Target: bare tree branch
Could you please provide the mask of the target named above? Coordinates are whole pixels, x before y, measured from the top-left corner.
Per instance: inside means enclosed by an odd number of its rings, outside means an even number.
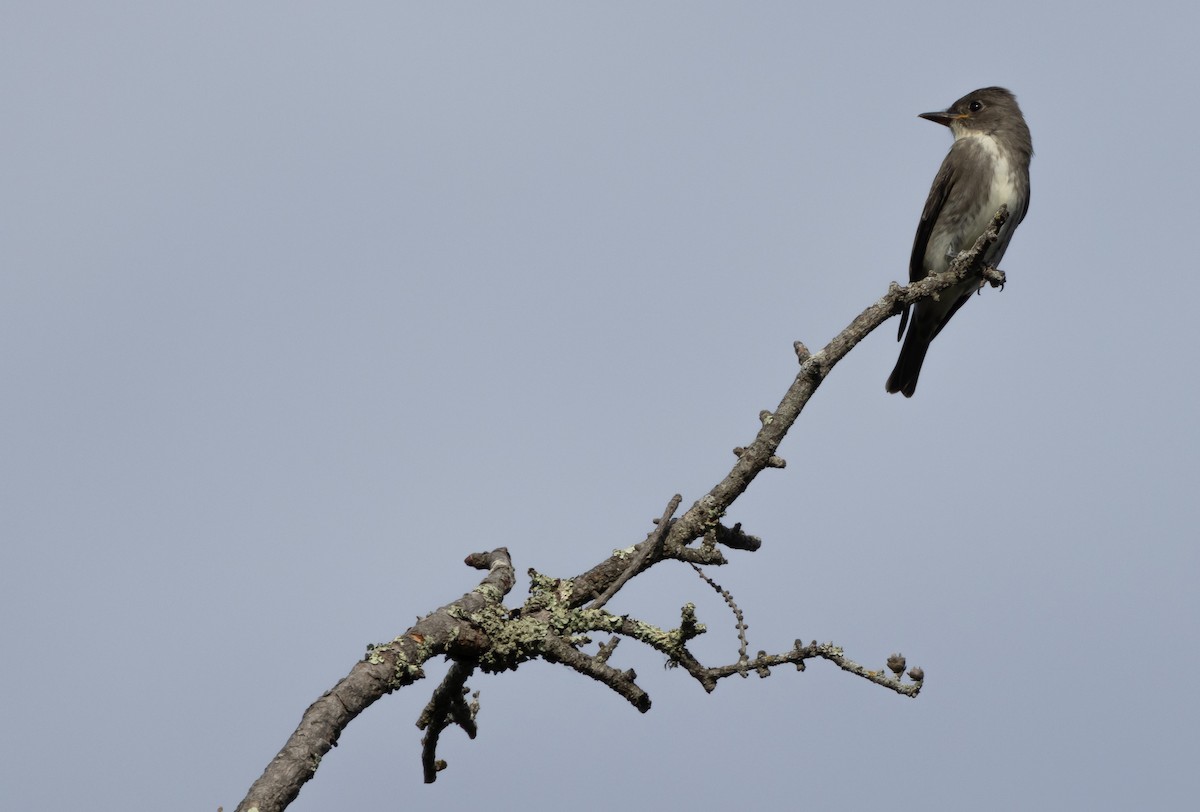
[[[748,662],[748,641],[746,633],[748,628],[744,620],[744,615],[729,591],[724,589],[714,580],[707,576],[699,566],[691,564],[698,576],[702,579],[722,597],[736,618],[736,629],[739,642],[738,659],[739,664]]]
[[[547,637],[544,656],[547,661],[561,663],[608,686],[628,701],[643,714],[651,707],[650,697],[636,684],[636,674],[632,669],[620,671],[605,664],[607,657],[595,656],[588,656],[566,642],[563,638],[552,635]]]
[[[425,783],[433,783],[436,779],[436,773],[445,768],[446,762],[436,759],[436,747],[442,731],[451,724],[459,724],[471,739],[476,738],[477,730],[474,720],[478,706],[477,702],[468,705],[464,698],[470,690],[466,688],[466,681],[474,671],[474,667],[462,661],[455,661],[443,681],[434,692],[429,703],[418,719],[417,728],[428,731],[423,738],[422,761]]]
[[[831,643],[818,643],[814,640],[807,646],[797,640],[792,650],[783,654],[769,655],[760,650],[750,662],[702,669],[699,674],[694,674],[706,687],[715,685],[717,680],[735,675],[746,676],[748,670],[755,670],[761,678],[769,675],[770,669],[778,665],[792,664],[802,672],[807,659],[823,659],[834,663],[843,670],[909,697],[915,697],[923,686],[924,674],[918,668],[909,673],[913,681],[906,683],[901,680],[903,666],[897,673],[887,674],[888,669],[871,670],[845,657],[842,649]]]
[[[496,611],[516,581],[508,551],[501,547],[489,553],[475,553],[465,560],[472,567],[489,570],[487,575],[473,591],[421,619],[405,633],[386,644],[370,647],[365,658],[352,667],[349,674],[314,702],[304,713],[298,727],[253,785],[237,810],[268,812],[285,809],[315,773],[322,757],[336,744],[341,733],[354,718],[382,696],[424,677],[422,666],[429,658],[442,655],[469,662],[486,652],[491,642],[469,618]]]
[[[706,667],[689,652],[688,642],[707,631],[690,603],[682,607],[678,628],[666,629],[603,609],[627,582],[660,562],[672,560],[698,565],[724,565],[722,549],[759,550],[762,540],[720,522],[729,508],[763,470],[787,465],[776,453],[786,434],[832,368],[874,329],[909,305],[935,296],[968,277],[999,288],[1005,283],[1002,271],[982,266],[983,249],[994,241],[1008,214],[1003,207],[971,250],[962,252],[946,272],[903,286],[893,283],[885,295],[861,313],[819,352],[811,353],[801,341],[794,346],[800,369],[774,411],[761,411],[758,434],[749,445],[735,449],[736,460],[728,474],[678,518],[673,518],[683,500],[674,495],[648,537],[634,546],[617,551],[574,579],[555,579],[530,569],[531,595],[519,609],[510,610],[501,603],[515,583],[513,568],[506,548],[468,556],[466,564],[489,572],[476,589],[425,617],[396,639],[371,648],[350,673],[306,710],[300,724],[239,805],[238,812],[279,812],[295,798],[349,722],[376,700],[425,676],[422,666],[430,657],[447,656],[453,663],[417,723],[424,730],[422,762],[427,783],[446,765],[435,757],[440,731],[457,723],[474,739],[476,703],[466,704],[466,681],[475,670],[500,673],[536,657],[564,665],[608,686],[644,713],[651,699],[636,683],[636,673],[608,666],[619,637],[612,637],[592,656],[582,651],[593,631],[635,639],[662,653],[712,692],[720,679],[754,672],[765,678],[776,666],[791,665],[802,672],[808,659],[825,659],[848,672],[903,695],[916,697],[925,682],[921,668],[908,670],[909,683],[904,681],[905,657],[894,653],[880,670],[871,670],[847,658],[834,643],[795,643],[791,650],[771,656],[762,651],[750,659],[742,614],[731,595],[704,574],[700,575],[725,598],[736,618],[740,647],[735,664]]]
[[[737,451],[737,460],[728,474],[682,516],[673,522],[662,549],[662,557],[712,564],[724,564],[724,558],[714,550],[709,561],[699,561],[681,554],[689,544],[717,528],[726,511],[760,473],[768,467],[782,467],[782,460],[774,455],[783,439],[817,389],[837,363],[884,321],[900,313],[905,306],[933,297],[972,276],[997,288],[1005,284],[1002,271],[983,267],[983,249],[997,240],[999,230],[1009,215],[1002,205],[990,226],[970,250],[961,252],[947,271],[904,286],[893,283],[884,296],[861,313],[820,351],[813,354],[800,342],[796,342],[795,349],[801,368],[774,412],[760,412],[761,428],[752,443]],[[605,590],[626,569],[622,561],[628,553],[621,551],[574,579],[575,593],[567,602],[571,605],[581,605]],[[652,560],[641,568],[647,570]]]
[[[626,583],[641,570],[648,558],[657,554],[670,526],[670,521],[682,500],[682,496],[677,494],[672,497],[660,519],[656,521],[657,526],[646,543],[642,544],[638,552],[634,555],[625,571],[591,604],[590,608],[599,610]]]

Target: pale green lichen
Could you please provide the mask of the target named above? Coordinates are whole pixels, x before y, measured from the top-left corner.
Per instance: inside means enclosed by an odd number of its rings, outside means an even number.
[[[831,643],[822,643],[817,646],[816,650],[819,654],[836,657],[844,657],[844,648]]]
[[[581,609],[571,613],[563,630],[564,633],[571,634],[596,631],[613,632],[618,631],[624,623],[624,618],[612,614],[601,609]]]
[[[688,641],[707,632],[707,627],[694,621],[694,604],[688,604],[683,608],[684,622],[681,628],[665,630],[646,622],[630,619],[628,622],[631,627],[632,637],[674,658],[681,656]]]
[[[490,602],[499,603],[503,598],[506,592],[495,585],[488,583],[482,583],[473,590],[473,592],[481,595]]]
[[[555,613],[562,611],[570,611],[565,608],[564,602],[573,595],[574,587],[574,579],[561,579],[549,577],[530,569],[529,573],[531,578],[530,595],[522,609],[525,614],[543,611],[548,611]]]
[[[480,667],[486,671],[503,671],[515,668],[522,663],[540,656],[544,651],[547,634],[571,638],[589,631],[615,632],[622,626],[623,619],[602,610],[571,608],[566,602],[574,593],[574,580],[552,578],[530,570],[531,594],[517,617],[497,601],[464,618],[479,628],[489,639],[489,650],[480,659]]]
[[[468,612],[459,605],[448,607],[446,611],[454,618],[471,624],[488,638],[487,651],[480,656],[478,666],[485,672],[499,672],[515,669],[521,664],[544,655],[547,635],[567,638],[574,646],[588,643],[587,632],[624,633],[649,645],[673,658],[681,657],[687,641],[706,632],[705,626],[696,622],[694,604],[683,606],[681,627],[677,629],[664,630],[648,623],[613,614],[603,609],[572,607],[567,603],[574,595],[574,580],[549,577],[530,569],[530,596],[517,613],[501,604],[502,592],[483,584],[474,591],[487,598],[487,604],[473,612]],[[398,679],[407,664],[396,649]],[[613,554],[627,557],[633,548]],[[378,648],[368,652],[372,658],[378,657]]]
[[[520,664],[540,655],[548,629],[546,624],[541,620],[530,617],[510,618],[507,612],[496,611],[490,607],[468,617],[489,637],[488,651],[480,658],[480,669],[489,672],[499,672],[516,668]]]
[[[700,514],[701,527],[700,535],[703,535],[716,527],[725,514],[725,511],[717,506],[716,500],[711,494],[707,494],[698,501],[694,509],[697,509]]]
[[[390,655],[394,658],[392,687],[397,688],[424,678],[422,663],[432,655],[432,646],[406,634],[384,644],[368,644],[365,660],[374,665],[387,664],[386,656]],[[400,644],[404,639],[417,646],[414,658],[410,659]]]
[[[529,572],[531,581],[530,588],[531,597],[526,605],[528,606],[530,601],[535,602],[539,605],[563,600],[572,594],[574,583],[574,579],[560,579],[544,575],[531,568]]]

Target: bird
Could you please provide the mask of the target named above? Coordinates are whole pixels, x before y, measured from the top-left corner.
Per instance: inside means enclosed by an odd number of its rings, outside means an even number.
[[[969,249],[990,224],[1001,205],[1007,206],[1008,217],[996,241],[984,249],[983,264],[995,267],[1003,257],[1014,232],[1028,210],[1030,192],[1029,167],[1033,152],[1031,136],[1015,96],[1003,87],[985,87],[963,96],[944,111],[923,113],[919,117],[949,127],[955,139],[934,180],[918,224],[909,265],[910,283],[947,270],[958,252]],[[903,311],[897,338],[904,338],[899,358],[886,384],[886,391],[912,397],[931,342],[982,283],[972,277],[942,292],[939,298],[916,303],[910,324],[908,306]]]

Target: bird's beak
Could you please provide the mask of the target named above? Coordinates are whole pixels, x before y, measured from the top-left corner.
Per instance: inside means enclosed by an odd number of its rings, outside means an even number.
[[[943,125],[949,127],[953,121],[964,118],[965,114],[953,114],[947,111],[941,112],[930,112],[919,114],[920,118],[932,121]]]

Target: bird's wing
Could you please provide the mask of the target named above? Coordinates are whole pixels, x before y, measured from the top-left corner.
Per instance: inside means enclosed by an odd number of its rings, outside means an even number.
[[[915,237],[910,262],[910,282],[915,282],[924,278],[927,274],[924,262],[929,240],[944,202],[956,179],[948,154],[934,180],[924,207]]]
[[[910,260],[910,283],[921,280],[927,275],[924,260],[930,238],[939,213],[955,179],[955,175],[948,154],[933,182],[917,228]],[[902,313],[898,331],[897,340],[902,339],[909,320],[910,308],[906,306]]]
[[[1030,196],[1030,186],[1028,182],[1028,173],[1026,173],[1026,184],[1023,205],[1020,211],[1016,213],[1014,224],[1014,227],[1022,222],[1029,208]]]

